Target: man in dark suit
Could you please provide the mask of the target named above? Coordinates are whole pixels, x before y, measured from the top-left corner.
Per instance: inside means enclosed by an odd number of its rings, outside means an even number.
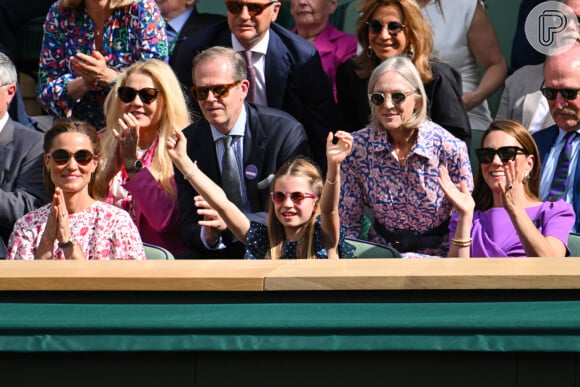
[[[576,221],[572,231],[580,232],[580,167],[579,163],[580,151],[580,45],[576,44],[566,52],[556,55],[547,57],[544,70],[544,85],[543,92],[547,99],[551,116],[556,124],[533,134],[540,153],[542,170],[540,184],[540,195],[542,200],[554,200],[552,181],[561,169],[567,173],[563,176],[564,188],[562,199],[573,205],[576,216]],[[571,155],[569,166],[560,169],[561,161],[568,137],[571,141]]]
[[[42,176],[43,162],[43,136],[38,132],[29,129],[11,119],[7,112],[8,107],[16,92],[17,73],[14,64],[5,54],[0,53],[0,205],[0,258],[4,258],[3,251],[3,244],[7,243],[15,221],[28,212],[47,202]]]
[[[155,0],[166,23],[166,32],[168,40],[170,56],[169,63],[173,66],[176,58],[184,42],[193,36],[199,31],[214,23],[225,20],[225,16],[205,13],[199,13],[196,6],[197,0]]]
[[[207,49],[195,57],[193,65],[193,76],[196,86],[191,92],[199,104],[203,117],[184,130],[188,143],[187,153],[192,160],[196,160],[200,169],[225,190],[230,200],[235,201],[230,189],[237,190],[239,206],[252,220],[265,221],[270,185],[277,170],[284,162],[300,154],[308,155],[308,142],[303,126],[290,115],[280,110],[253,104],[245,101],[249,86],[246,76],[245,62],[241,55],[229,48],[217,46]],[[224,222],[217,214],[194,190],[176,168],[175,179],[178,189],[181,231],[185,243],[192,250],[187,257],[242,258],[246,248],[228,232]],[[231,136],[231,150],[235,155],[235,168],[224,168],[228,144]],[[225,181],[224,173],[235,170],[238,185],[233,187]]]
[[[336,109],[330,81],[323,69],[319,55],[315,47],[305,40],[275,23],[280,7],[280,1],[254,0],[249,4],[238,1],[226,0],[227,22],[221,22],[208,27],[184,43],[176,60],[174,68],[182,84],[188,88],[192,85],[191,72],[191,63],[194,55],[206,48],[217,45],[231,47],[236,51],[250,51],[252,67],[255,71],[255,82],[251,90],[255,89],[254,103],[284,110],[303,124],[307,134],[314,160],[324,168],[326,136],[329,130],[336,130]]]

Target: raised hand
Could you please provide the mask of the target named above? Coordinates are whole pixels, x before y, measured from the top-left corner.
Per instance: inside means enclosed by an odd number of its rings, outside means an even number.
[[[124,113],[122,117],[118,119],[119,126],[119,130],[113,129],[113,134],[117,140],[119,145],[119,155],[125,167],[130,166],[137,158],[137,149],[139,138],[139,125],[137,119],[130,113]]]
[[[462,180],[460,182],[459,190],[451,180],[447,168],[443,165],[439,165],[439,172],[440,176],[436,178],[446,196],[452,204],[457,212],[461,214],[468,214],[473,212],[475,205],[474,199],[469,191],[466,181]]]
[[[327,137],[326,148],[326,152],[327,160],[328,164],[340,164],[350,153],[352,149],[353,139],[352,135],[350,133],[342,131],[338,131],[334,133],[330,132]]]

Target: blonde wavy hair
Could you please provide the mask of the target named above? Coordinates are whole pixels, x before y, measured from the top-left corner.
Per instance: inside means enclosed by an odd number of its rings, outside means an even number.
[[[150,169],[151,173],[161,186],[175,201],[176,193],[173,187],[172,180],[174,173],[172,162],[167,152],[166,143],[169,136],[176,130],[182,130],[191,123],[190,115],[182,88],[173,71],[169,65],[159,59],[151,59],[143,62],[138,62],[125,69],[114,86],[109,93],[105,101],[104,107],[106,119],[106,127],[103,137],[103,154],[101,167],[106,171],[111,169],[110,163],[114,162],[119,143],[113,135],[113,129],[118,127],[118,119],[123,115],[123,104],[118,95],[118,89],[126,84],[127,79],[130,75],[138,73],[147,75],[152,79],[156,88],[160,90],[158,97],[164,99],[163,109],[158,125],[158,132],[159,140]],[[110,182],[106,182],[107,189]]]
[[[300,156],[283,164],[276,173],[271,189],[275,187],[276,181],[283,176],[294,176],[306,178],[312,188],[312,193],[318,195],[316,206],[308,222],[303,238],[297,246],[297,258],[316,259],[316,252],[312,248],[316,219],[320,212],[318,203],[323,187],[323,182],[321,174],[319,170],[310,160]],[[283,243],[287,240],[284,228],[276,216],[273,203],[270,199],[268,206],[268,233],[270,244],[269,258],[274,259],[281,259]]]
[[[415,0],[361,0],[357,8],[360,16],[357,20],[355,30],[358,41],[363,50],[354,60],[357,66],[357,75],[361,78],[368,78],[373,70],[381,61],[374,53],[369,57],[367,48],[369,47],[369,35],[367,23],[378,8],[382,6],[393,5],[399,8],[403,17],[401,21],[405,26],[402,32],[405,36],[408,43],[405,52],[411,58],[421,77],[424,84],[430,82],[433,78],[429,61],[432,57],[433,43],[433,36],[431,28],[427,21],[424,17],[419,6]]]

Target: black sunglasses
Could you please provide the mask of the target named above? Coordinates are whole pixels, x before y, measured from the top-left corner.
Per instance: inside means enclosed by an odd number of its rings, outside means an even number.
[[[206,100],[209,95],[210,90],[216,98],[224,98],[228,96],[230,89],[239,84],[242,80],[239,80],[229,84],[216,85],[212,86],[192,86],[191,91],[192,95],[198,100]]]
[[[382,106],[385,102],[387,93],[381,92],[374,92],[374,93],[367,95],[371,103],[376,106]],[[401,104],[405,101],[406,97],[416,92],[414,91],[410,91],[406,92],[396,92],[390,93],[392,102],[395,104]]]
[[[489,148],[480,148],[475,150],[479,163],[483,164],[487,164],[492,162],[496,154],[498,155],[502,163],[505,163],[509,161],[514,161],[518,154],[522,154],[529,155],[528,151],[520,147],[514,146],[508,146],[504,147],[501,147],[497,149]]]
[[[301,192],[287,192],[277,191],[275,192],[270,192],[271,197],[273,202],[278,204],[283,203],[286,199],[286,197],[290,196],[290,198],[293,202],[298,204],[302,202],[306,198],[316,198],[319,196],[313,193]]]
[[[241,14],[245,5],[248,10],[249,15],[253,17],[261,14],[264,10],[266,8],[279,1],[272,1],[264,4],[260,3],[252,3],[233,1],[228,1],[225,3],[228,11],[236,15]]]
[[[148,104],[152,103],[156,99],[158,94],[160,91],[159,89],[151,88],[144,88],[139,90],[129,87],[124,86],[118,88],[118,95],[121,100],[125,103],[129,103],[133,101],[138,94],[143,103]]]
[[[58,149],[48,155],[55,161],[56,165],[64,165],[68,163],[71,157],[73,157],[79,165],[85,166],[89,164],[95,157],[91,151],[87,150],[80,150],[74,153],[70,153],[63,149]]]
[[[383,30],[386,25],[387,31],[391,34],[396,34],[402,31],[405,27],[405,25],[399,22],[393,21],[389,22],[385,24],[381,23],[378,19],[370,19],[367,23],[369,31],[374,34],[380,34]]]
[[[580,89],[576,88],[563,88],[559,89],[555,88],[545,87],[540,89],[542,93],[548,100],[552,100],[556,98],[559,91],[564,99],[569,100],[575,100]]]

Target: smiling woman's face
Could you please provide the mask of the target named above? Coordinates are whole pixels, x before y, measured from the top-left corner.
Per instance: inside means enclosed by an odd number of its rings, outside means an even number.
[[[148,130],[157,131],[159,128],[161,116],[164,108],[164,97],[163,92],[159,92],[155,100],[148,104],[144,103],[138,95],[136,95],[133,101],[127,103],[121,102],[123,104],[122,109],[122,113],[131,113],[137,120],[141,130]],[[144,88],[154,88],[159,89],[150,76],[143,73],[133,73],[127,77],[124,86],[132,88],[138,91]]]
[[[53,160],[52,153],[58,150],[63,150],[72,155],[80,151],[88,151],[92,154],[94,154],[93,144],[88,136],[84,134],[76,132],[66,132],[59,135],[53,139],[49,153],[44,159],[52,181],[55,186],[60,188],[66,193],[74,193],[86,190],[88,195],[88,186],[90,182],[92,173],[96,171],[98,160],[94,158],[85,165],[77,161],[73,155],[65,164],[60,164]]]
[[[397,55],[403,54],[407,48],[408,42],[405,33],[405,29],[395,34],[391,33],[384,27],[380,33],[376,34],[371,31],[368,32],[369,45],[376,56],[382,61]],[[378,20],[383,26],[386,26],[390,22],[398,22],[404,25],[405,23],[402,12],[398,6],[392,4],[388,5],[380,6],[373,14],[370,19]]]

